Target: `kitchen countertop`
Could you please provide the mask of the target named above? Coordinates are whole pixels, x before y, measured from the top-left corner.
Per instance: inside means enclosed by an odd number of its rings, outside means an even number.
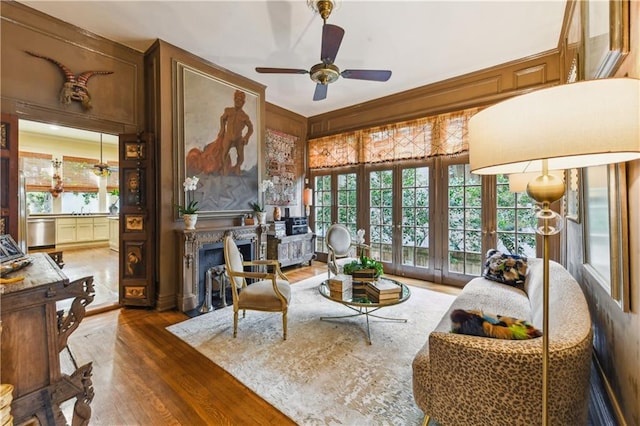
[[[62,213],[58,214],[29,214],[28,219],[56,218],[89,218],[98,217],[117,218],[120,216],[116,215],[112,215],[108,213],[97,213],[77,214]]]

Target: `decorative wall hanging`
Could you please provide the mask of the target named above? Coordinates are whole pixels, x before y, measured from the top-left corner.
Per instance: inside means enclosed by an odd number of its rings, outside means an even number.
[[[297,168],[296,164],[297,154],[297,137],[273,130],[267,128],[266,133],[265,160],[266,178],[272,181],[274,187],[265,193],[265,203],[275,205],[291,205],[297,203],[297,178],[296,174]]]
[[[258,141],[262,138],[259,109],[261,95],[206,74],[176,61],[175,66],[176,85],[175,102],[175,119],[177,130],[177,158],[181,159],[175,177],[174,204],[184,204],[184,194],[182,183],[188,175],[199,177],[198,188],[193,192],[198,203],[200,216],[236,216],[250,211],[250,202],[258,201],[258,180],[261,166]]]
[[[63,64],[54,59],[31,52],[25,51],[29,55],[49,61],[58,66],[64,75],[65,81],[60,92],[60,104],[67,105],[73,101],[77,101],[81,103],[82,107],[85,111],[92,109],[91,98],[87,85],[90,78],[95,75],[104,75],[113,74],[113,71],[86,71],[76,75],[67,67]]]

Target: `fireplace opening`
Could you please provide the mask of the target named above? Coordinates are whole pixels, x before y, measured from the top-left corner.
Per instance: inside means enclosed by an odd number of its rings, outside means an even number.
[[[197,307],[187,314],[190,316],[199,315],[199,308],[204,302],[206,291],[206,276],[209,269],[216,266],[225,265],[224,252],[224,242],[217,242],[205,244],[199,249],[198,256],[198,302]],[[250,240],[236,240],[235,242],[244,260],[249,261],[254,260],[254,243]],[[219,287],[213,287],[211,294],[212,300],[211,302],[214,308],[220,307],[221,301],[221,297]],[[230,303],[232,296],[228,285],[226,297],[227,303]]]

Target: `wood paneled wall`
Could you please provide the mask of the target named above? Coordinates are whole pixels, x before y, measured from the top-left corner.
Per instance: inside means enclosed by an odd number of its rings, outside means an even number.
[[[309,118],[308,126],[309,130],[308,137],[310,139],[347,131],[402,121],[478,106],[488,105],[504,99],[536,89],[558,84],[561,80],[560,69],[559,52],[555,50],[480,71],[428,85],[357,105],[315,116]]]
[[[137,51],[65,23],[15,2],[3,2],[1,12],[1,84],[2,112],[16,114],[22,118],[111,133],[137,132],[144,127],[144,103],[143,54]],[[63,64],[76,74],[87,71],[114,71],[109,75],[98,75],[91,77],[87,84],[92,100],[93,109],[85,111],[79,102],[74,101],[67,105],[61,104],[59,95],[65,79],[59,67],[49,61],[28,55],[27,50],[53,59]]]

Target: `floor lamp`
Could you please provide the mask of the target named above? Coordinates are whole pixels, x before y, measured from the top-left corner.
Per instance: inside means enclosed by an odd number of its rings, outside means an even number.
[[[548,237],[560,231],[563,219],[550,208],[551,203],[563,197],[565,185],[562,180],[550,174],[548,170],[560,170],[631,161],[640,158],[640,80],[628,78],[614,78],[578,82],[539,90],[504,101],[480,111],[469,120],[469,158],[472,173],[493,175],[537,172],[538,176],[527,184],[527,194],[542,206],[536,213],[540,220],[537,232],[543,236],[543,260],[542,421],[543,425],[549,424],[548,402],[549,384],[549,259]]]

